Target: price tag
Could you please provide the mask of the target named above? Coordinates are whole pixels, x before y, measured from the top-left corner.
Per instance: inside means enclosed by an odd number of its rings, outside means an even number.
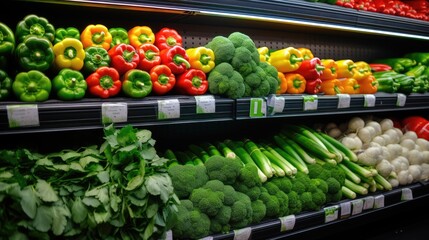
[[[405,201],[410,200],[414,199],[413,198],[413,194],[411,189],[409,188],[403,188],[402,191],[401,200]]]
[[[290,215],[283,217],[279,218],[281,223],[281,232],[287,231],[289,230],[293,230],[293,229],[295,225],[296,219],[295,215]]]
[[[351,203],[349,202],[344,202],[340,204],[340,210],[341,208],[340,214],[340,218],[343,219],[349,217],[351,214]]]
[[[361,199],[356,199],[358,200],[354,200],[351,202],[352,206],[352,215],[360,214],[362,212],[363,208],[363,200]]]
[[[274,94],[272,94],[268,96],[267,104],[268,114],[269,115],[274,115],[275,113],[279,113],[283,112],[285,104],[285,98],[282,96],[277,96]]]
[[[198,95],[200,96],[195,96],[196,104],[196,112],[197,114],[210,113],[215,113],[215,108],[216,104],[215,103],[215,99],[213,95]]]
[[[372,196],[368,196],[364,198],[364,203],[363,210],[366,210],[374,208],[374,197]]]
[[[333,221],[338,219],[338,211],[339,207],[338,205],[334,205],[334,206],[325,207],[324,209],[325,215],[325,223]]]
[[[245,227],[247,228],[237,229],[239,230],[234,230],[234,240],[246,240],[250,239],[251,234],[252,230],[251,227]]]
[[[102,106],[102,122],[103,124],[114,123],[123,122],[127,122],[127,118],[128,112],[127,103],[103,103]]]
[[[337,94],[338,98],[338,105],[337,107],[338,109],[343,108],[349,108],[350,106],[350,104],[351,98],[349,94]]]
[[[249,116],[252,118],[256,118],[265,117],[266,115],[266,101],[262,98],[252,98],[250,99],[250,103]]]
[[[397,97],[396,106],[401,107],[405,106],[406,101],[406,97],[407,98],[405,94],[399,93],[398,92]]]
[[[173,240],[173,235],[172,230],[168,230],[166,233],[166,235],[165,240]]]
[[[304,111],[313,110],[317,110],[318,104],[318,96],[316,95],[311,95],[309,96],[303,96],[303,109]]]
[[[33,126],[40,126],[38,108],[37,104],[26,104],[22,105],[8,105],[6,106],[9,125],[10,128],[22,127]]]
[[[364,107],[374,107],[375,105],[376,100],[376,96],[372,94],[364,94]]]
[[[206,237],[199,239],[201,240],[213,240],[213,237],[212,236],[208,236]]]
[[[377,195],[379,196],[375,196],[374,199],[374,208],[383,208],[384,206],[385,199],[384,195]]]
[[[168,99],[166,100],[158,100],[158,120],[169,119],[175,118],[179,118],[180,116],[180,103],[178,99]]]

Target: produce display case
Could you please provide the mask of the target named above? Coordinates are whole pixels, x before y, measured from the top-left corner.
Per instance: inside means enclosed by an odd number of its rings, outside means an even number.
[[[216,35],[225,35],[234,31],[241,31],[249,35],[257,45],[270,47],[274,49],[290,46],[310,48],[320,58],[347,58],[369,61],[375,58],[400,56],[406,53],[429,48],[429,22],[382,14],[355,10],[324,4],[297,0],[283,1],[279,0],[267,2],[259,0],[243,1],[140,1],[136,0],[122,1],[37,0],[33,1],[15,1],[5,7],[2,11],[14,13],[1,21],[13,27],[25,15],[32,13],[45,17],[56,26],[75,26],[79,28],[91,23],[102,23],[108,26],[118,26],[129,27],[139,25],[147,25],[157,29],[167,25],[179,30],[184,38],[184,45],[188,47],[205,44]],[[309,123],[330,119],[334,116],[339,119],[362,114],[372,114],[384,116],[405,116],[418,113],[426,113],[429,108],[429,94],[413,94],[409,95],[378,93],[370,97],[359,95],[351,96],[346,106],[338,107],[342,97],[317,95],[317,108],[306,109],[305,95],[277,95],[284,104],[280,111],[253,115],[252,101],[270,105],[273,96],[260,99],[243,98],[236,100],[212,96],[216,111],[202,114],[197,112],[197,106],[195,97],[171,95],[163,97],[149,97],[142,100],[134,100],[126,98],[114,98],[107,100],[88,98],[75,102],[64,102],[56,100],[33,104],[30,109],[36,113],[38,120],[36,126],[15,127],[11,125],[8,107],[26,105],[21,102],[0,102],[0,133],[2,139],[10,139],[4,146],[26,146],[35,145],[42,149],[42,145],[35,140],[41,137],[51,147],[59,147],[57,141],[62,138],[64,145],[76,143],[79,137],[89,142],[100,137],[103,126],[102,112],[104,104],[125,104],[127,112],[125,121],[118,122],[119,126],[129,124],[153,130],[155,138],[163,147],[174,141],[180,140],[179,145],[196,140],[213,139],[239,136],[244,133],[249,134],[249,129],[253,129],[253,135],[261,135],[265,131],[273,131],[276,125],[298,122]],[[283,229],[285,219],[268,220],[241,230],[209,236],[205,239],[236,239],[250,234],[252,239],[300,239],[306,237],[321,239],[365,227],[378,234],[381,230],[392,232],[403,227],[400,223],[387,229],[370,228],[371,223],[380,220],[407,218],[428,210],[429,189],[427,183],[419,182],[411,185],[394,189],[388,192],[376,192],[365,197],[327,205],[325,209],[314,212],[304,212],[294,217],[294,226]],[[180,116],[168,119],[160,119],[158,113],[159,103],[165,100],[178,100]],[[341,216],[341,210],[358,202],[364,203],[371,200],[383,198],[382,206],[368,208],[357,213]],[[326,211],[334,207],[340,215],[333,220],[326,220]],[[414,221],[428,221],[422,215]],[[402,224],[410,224],[404,221],[398,221]]]

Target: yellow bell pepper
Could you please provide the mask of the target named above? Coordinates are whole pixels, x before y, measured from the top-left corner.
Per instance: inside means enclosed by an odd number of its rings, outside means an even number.
[[[314,58],[314,56],[311,50],[310,49],[301,47],[302,48],[298,48],[298,49],[301,53],[304,60],[306,60]]]
[[[349,94],[358,94],[360,90],[359,91],[360,86],[355,78],[344,78],[343,79],[339,79],[340,84],[339,84],[342,90],[342,93]]]
[[[359,62],[355,62],[356,68],[353,69],[354,74],[353,77],[355,79],[358,81],[369,76],[370,75],[372,75],[372,71],[370,66],[367,62],[363,61],[357,61]]]
[[[356,68],[356,66],[353,60],[347,59],[343,59],[345,60],[338,60],[336,61],[337,65],[337,77],[340,78],[349,78],[353,77],[354,73],[354,70],[352,69]]]
[[[83,45],[84,49],[91,46],[99,46],[105,48],[103,49],[109,50],[111,45],[112,40],[112,36],[107,27],[101,24],[97,24],[95,25],[91,24],[86,27],[85,28],[82,32],[80,38]]]
[[[215,55],[213,50],[212,49],[201,46],[200,47],[192,48],[187,49],[186,52],[189,58],[189,62],[191,66],[191,68],[198,69],[206,73],[210,72],[215,66]]]
[[[267,62],[268,64],[270,56],[269,49],[268,47],[261,47],[257,49],[259,54],[260,62]]]
[[[150,27],[146,26],[136,26],[128,30],[128,36],[130,43],[133,47],[137,49],[140,45],[147,43],[155,44],[155,35]]]
[[[85,51],[82,43],[80,40],[73,38],[65,38],[53,46],[53,50],[55,57],[54,63],[56,68],[61,69],[67,68],[80,71],[83,68],[85,56]]]
[[[284,73],[296,71],[300,66],[303,60],[303,58],[301,52],[297,49],[293,47],[288,47],[283,49],[277,50],[271,53],[270,56],[269,63],[275,67],[279,71]]]

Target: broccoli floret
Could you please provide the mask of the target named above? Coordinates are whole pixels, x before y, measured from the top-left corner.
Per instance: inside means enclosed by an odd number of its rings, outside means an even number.
[[[231,64],[234,69],[235,70],[239,72],[242,76],[246,76],[256,71],[257,63],[252,59],[251,54],[251,53],[247,48],[243,47],[237,47],[235,50],[234,55],[231,61]]]
[[[258,199],[253,201],[252,200],[251,206],[253,211],[252,218],[252,222],[250,223],[254,224],[258,223],[263,220],[266,214],[266,207],[263,201]]]
[[[312,193],[310,192],[305,192],[300,195],[300,199],[302,204],[302,210],[307,211],[315,210],[317,207],[315,203],[313,201],[312,197]]]
[[[244,80],[242,76],[239,72],[235,71],[231,64],[224,62],[215,66],[210,72],[208,76],[209,88],[210,93],[215,94],[221,95],[230,98],[235,99],[243,97],[245,89]]]
[[[192,201],[191,201],[188,199],[184,199],[180,200],[180,205],[191,211],[192,209],[193,211],[194,207]]]
[[[300,194],[304,191],[308,191],[308,187],[309,189],[311,186],[311,180],[306,173],[301,172],[297,172],[292,180],[293,187],[291,188],[295,191],[299,194]]]
[[[334,178],[339,182],[341,186],[343,186],[345,181],[346,175],[343,169],[342,170],[339,166],[331,164],[324,164],[323,167],[326,169],[327,166],[330,166],[328,170],[330,171],[330,176]],[[326,167],[324,166],[326,165]]]
[[[277,185],[270,181],[263,183],[263,187],[267,190],[268,193],[272,195],[276,195],[277,193],[281,191],[277,186]]]
[[[210,180],[219,180],[225,184],[230,185],[234,184],[236,180],[240,173],[240,171],[243,165],[240,159],[236,158],[232,159],[217,155],[213,155],[206,160],[205,164],[206,170]]]
[[[263,69],[257,66],[254,71],[244,77],[245,90],[244,97],[260,97],[267,96],[270,92],[270,84],[267,79],[267,75]]]
[[[312,199],[316,207],[315,211],[316,210],[319,210],[326,202],[326,197],[325,193],[322,192],[322,190],[319,190],[312,192]]]
[[[206,214],[200,212],[199,210],[192,207],[192,203],[188,200],[184,200],[178,205],[177,220],[175,224],[172,228],[173,235],[179,239],[199,239],[206,236],[210,233],[210,226],[211,222],[209,218]]]
[[[255,44],[253,40],[247,35],[243,33],[239,32],[232,32],[228,37],[228,38],[233,44],[235,48],[242,47],[244,47],[250,51],[251,57],[255,63],[259,64],[260,60],[259,55],[259,53]]]
[[[285,193],[289,193],[291,191],[292,187],[292,183],[290,179],[291,178],[285,177],[275,177],[270,179],[270,182],[274,183],[279,189]]]
[[[224,204],[223,205],[224,199],[224,193],[219,191],[214,191],[210,189],[206,188],[198,188],[193,190],[191,194],[189,199],[191,200],[194,205],[194,207],[199,209],[201,212],[206,214],[211,217],[216,215],[222,207]]]
[[[328,193],[328,187],[327,182],[322,179],[318,178],[315,178],[311,179],[312,184],[317,187],[317,189],[321,190],[324,194]]]
[[[326,194],[326,200],[327,204],[329,202],[337,202],[341,200],[342,198],[342,191],[338,191],[338,192],[330,194],[331,193]]]
[[[266,62],[260,62],[259,65],[265,72],[266,74],[266,81],[268,81],[270,88],[269,94],[275,94],[277,90],[280,83],[279,77],[278,76],[278,72],[276,68]]]
[[[294,191],[290,191],[287,195],[288,195],[289,203],[289,214],[294,214],[298,213],[302,211],[302,204],[300,199],[299,194]]]
[[[249,187],[245,185],[240,183],[236,183],[234,186],[235,190],[239,192],[241,192],[245,194],[253,201],[258,199],[261,193],[261,187],[259,186]]]
[[[319,174],[323,171],[323,169],[322,165],[318,164],[309,164],[307,165],[308,171],[308,175],[311,179],[316,178],[318,178]]]
[[[328,193],[331,194],[338,193],[336,192],[341,191],[341,185],[335,178],[331,177],[330,176],[327,180],[326,178],[326,182],[328,186]]]
[[[224,205],[226,205],[231,206],[235,200],[234,201],[234,196],[236,192],[234,188],[233,187],[229,185],[225,185],[224,183],[219,180],[215,179],[216,180],[210,180],[201,188],[206,188],[211,190],[214,191],[218,191],[223,193],[224,195],[224,201],[223,199]]]
[[[235,49],[234,45],[231,40],[226,37],[222,36],[215,36],[211,41],[206,44],[206,47],[212,49],[215,55],[215,64],[217,65],[223,62],[230,62],[234,54]]]
[[[242,185],[244,185],[250,188],[257,186],[261,186],[262,184],[258,174],[258,167],[254,164],[245,164],[241,169],[236,183]]]
[[[236,192],[235,197],[235,201],[231,208],[231,215],[230,224],[232,228],[237,229],[242,228],[246,226],[252,222],[252,217],[253,211],[251,205],[251,201],[249,197],[245,194],[240,192]]]
[[[228,224],[231,218],[231,211],[232,213],[231,207],[227,206],[223,206],[219,211],[217,215],[212,218],[211,217],[211,222],[210,229],[211,233],[224,233],[229,231],[230,229],[230,225]]]
[[[266,216],[267,218],[278,217],[279,215],[280,209],[280,204],[278,199],[275,195],[271,195],[268,191],[263,191],[261,194],[259,199],[263,201],[266,206]]]
[[[179,199],[187,199],[193,190],[202,186],[208,181],[208,176],[206,172],[206,168],[204,166],[184,165],[173,165],[168,168],[168,172],[171,178],[174,190]]]
[[[285,216],[289,214],[289,199],[287,194],[281,191],[279,191],[275,196],[278,198],[280,206],[279,209],[279,216]]]
[[[301,194],[306,191],[306,186],[302,181],[298,181],[294,179],[292,182],[292,188],[291,190],[299,194]]]

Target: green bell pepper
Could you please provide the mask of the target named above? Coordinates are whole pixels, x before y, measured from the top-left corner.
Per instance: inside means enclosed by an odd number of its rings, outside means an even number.
[[[87,74],[95,72],[97,69],[104,66],[109,67],[110,65],[110,57],[107,50],[101,47],[93,46],[92,46],[85,49],[85,54],[83,70]]]
[[[413,89],[412,92],[415,93],[424,93],[428,91],[429,89],[429,79],[427,75],[422,75],[414,79]]]
[[[14,81],[13,80],[12,89],[17,98],[22,101],[27,102],[39,102],[46,101],[49,97],[51,90],[52,86],[51,81],[43,72],[36,70],[31,70],[27,72],[21,72],[17,74]]]
[[[55,32],[55,34],[54,45],[59,42],[60,42],[66,38],[74,38],[80,40],[80,32],[77,28],[73,27],[69,27],[67,28],[57,28]]]
[[[402,76],[395,77],[394,80],[396,82],[400,84],[397,91],[398,92],[406,94],[408,94],[412,93],[413,89],[414,81],[414,77],[409,76],[402,74],[401,74]]]
[[[381,77],[383,78],[377,78],[378,84],[378,86],[377,91],[380,92],[392,93],[396,93],[400,84],[395,82],[392,77]]]
[[[377,59],[371,62],[376,63],[383,63],[388,65],[391,66],[394,71],[398,73],[403,73],[407,71],[416,65],[416,61],[412,59],[408,58],[386,58],[382,59]]]
[[[79,71],[76,70],[65,68],[59,72],[57,76],[56,75],[52,81],[53,89],[56,93],[57,97],[61,100],[77,100],[82,99],[85,95],[87,88],[87,84],[83,74]]]
[[[20,67],[26,71],[33,70],[38,70],[43,72],[49,69],[53,65],[54,59],[54,53],[52,47],[52,43],[47,39],[43,37],[35,36],[29,36],[23,42],[18,44],[16,51],[17,60]]]
[[[429,65],[429,52],[412,52],[414,53],[409,53],[404,55],[405,58],[409,58],[414,60],[418,63],[425,65]]]
[[[130,43],[128,35],[128,31],[126,29],[119,27],[115,28],[111,28],[108,30],[112,37],[111,47],[113,47],[118,44],[123,43],[128,44]]]
[[[47,38],[52,44],[55,37],[55,29],[53,25],[44,17],[40,17],[34,14],[30,14],[25,17],[17,24],[15,34],[16,39],[19,44],[24,41],[26,37],[30,35],[34,35]]]
[[[152,83],[150,74],[148,72],[138,69],[134,69],[127,71],[124,75],[122,81],[122,90],[125,95],[129,97],[136,98],[142,98],[150,94],[152,90]]]
[[[417,65],[413,67],[408,71],[405,74],[405,75],[414,77],[418,77],[422,75],[425,71],[425,70],[427,67],[427,66],[420,64]]]
[[[0,55],[8,55],[12,54],[15,48],[15,37],[13,31],[5,24],[0,22]]]
[[[9,76],[6,71],[0,70],[0,100],[4,100],[8,98],[10,95],[12,91],[12,80]]]

